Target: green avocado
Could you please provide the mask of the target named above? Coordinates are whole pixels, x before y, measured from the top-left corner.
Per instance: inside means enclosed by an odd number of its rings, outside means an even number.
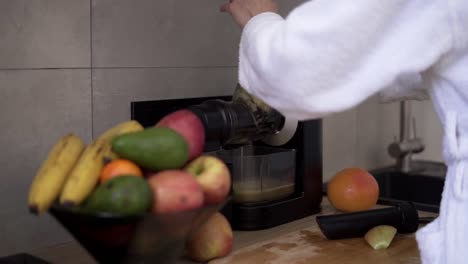
[[[141,131],[128,133],[115,137],[112,141],[112,150],[119,156],[130,160],[147,169],[157,171],[171,169],[178,169],[184,166],[188,160],[189,156],[189,148],[185,139],[178,133],[170,128],[162,127],[152,127]]]
[[[98,186],[95,190],[85,201],[82,206],[85,212],[97,213],[101,212],[112,213],[123,215],[132,215],[146,212],[151,208],[153,199],[152,189],[144,178],[137,176],[127,175],[123,175],[111,179]]]

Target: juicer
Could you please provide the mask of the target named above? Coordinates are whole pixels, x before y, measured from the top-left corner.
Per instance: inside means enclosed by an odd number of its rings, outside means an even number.
[[[204,154],[217,156],[227,164],[232,176],[231,199],[220,211],[226,216],[234,230],[257,230],[269,228],[290,222],[319,212],[322,199],[322,125],[321,119],[301,121],[286,117],[237,85],[234,94],[230,96],[183,98],[131,102],[131,118],[138,121],[145,127],[154,126],[161,118],[174,111],[183,109],[190,110],[198,116],[205,128],[205,145]]]

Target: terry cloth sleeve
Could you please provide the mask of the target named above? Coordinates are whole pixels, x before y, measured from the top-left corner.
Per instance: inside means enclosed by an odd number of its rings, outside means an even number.
[[[355,106],[374,94],[382,92],[388,97],[404,96],[416,92],[410,88],[420,89],[421,74],[426,71],[444,55],[450,51],[452,43],[451,23],[446,0],[385,0],[381,1],[369,0],[316,0],[306,2],[296,8],[285,18],[275,13],[268,12],[260,14],[252,18],[243,29],[239,52],[239,82],[249,92],[260,98],[286,116],[302,120],[320,118],[332,113],[346,110]]]

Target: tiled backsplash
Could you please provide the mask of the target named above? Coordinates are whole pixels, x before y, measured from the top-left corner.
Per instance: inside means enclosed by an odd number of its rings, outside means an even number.
[[[37,0],[33,1],[27,0],[2,0],[0,4],[0,68],[13,68],[17,69],[32,68],[73,68],[90,66],[90,1],[78,0]]]
[[[58,224],[46,216],[35,217],[28,213],[27,201],[29,186],[41,160],[44,159],[57,138],[72,131],[88,142],[91,138],[91,96],[90,69],[68,70],[0,70],[0,117],[2,121],[0,165],[2,172],[0,178],[0,242],[0,256],[11,253],[53,243],[61,242],[71,239]]]
[[[218,6],[222,1],[193,1],[179,0],[165,1],[143,0],[136,1],[120,0],[95,0],[93,4],[92,21],[93,36],[92,40],[93,50],[93,67],[208,67],[229,66],[233,67],[237,65],[237,46],[239,41],[240,29],[230,21],[228,16],[218,11]]]
[[[4,148],[0,155],[0,164],[3,170],[0,179],[0,256],[72,240],[62,227],[48,216],[34,217],[27,212],[27,194],[30,183],[39,165],[56,139],[67,132],[74,132],[87,141],[112,125],[130,117],[129,101],[184,97],[226,95],[233,91],[237,78],[237,53],[240,31],[226,14],[219,13],[218,8],[225,0],[186,1],[182,0],[155,1],[150,0],[5,0],[0,2],[0,119],[3,125],[0,142]],[[398,112],[395,104],[382,106],[373,98],[356,108],[324,119],[324,176],[326,180],[341,167],[352,166],[376,167],[392,162],[386,153],[386,147],[398,133]],[[441,129],[428,102],[414,106],[421,133],[427,145],[427,151],[420,156],[439,160]],[[286,15],[292,8],[305,0],[279,0],[282,15]]]
[[[236,82],[236,68],[229,67],[209,68],[150,68],[128,69],[124,68],[112,69],[93,69],[93,136],[98,135],[114,124],[127,119],[130,117],[130,101],[137,101],[189,97],[208,96],[229,95],[233,92]]]

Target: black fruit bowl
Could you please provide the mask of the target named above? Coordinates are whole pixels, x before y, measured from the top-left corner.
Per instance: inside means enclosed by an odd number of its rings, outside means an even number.
[[[147,214],[127,216],[115,215],[106,213],[94,214],[67,209],[55,204],[48,212],[95,258],[98,263],[172,263],[183,257],[186,239],[213,214],[222,208],[225,203],[216,205],[207,206],[193,210],[170,214]]]

